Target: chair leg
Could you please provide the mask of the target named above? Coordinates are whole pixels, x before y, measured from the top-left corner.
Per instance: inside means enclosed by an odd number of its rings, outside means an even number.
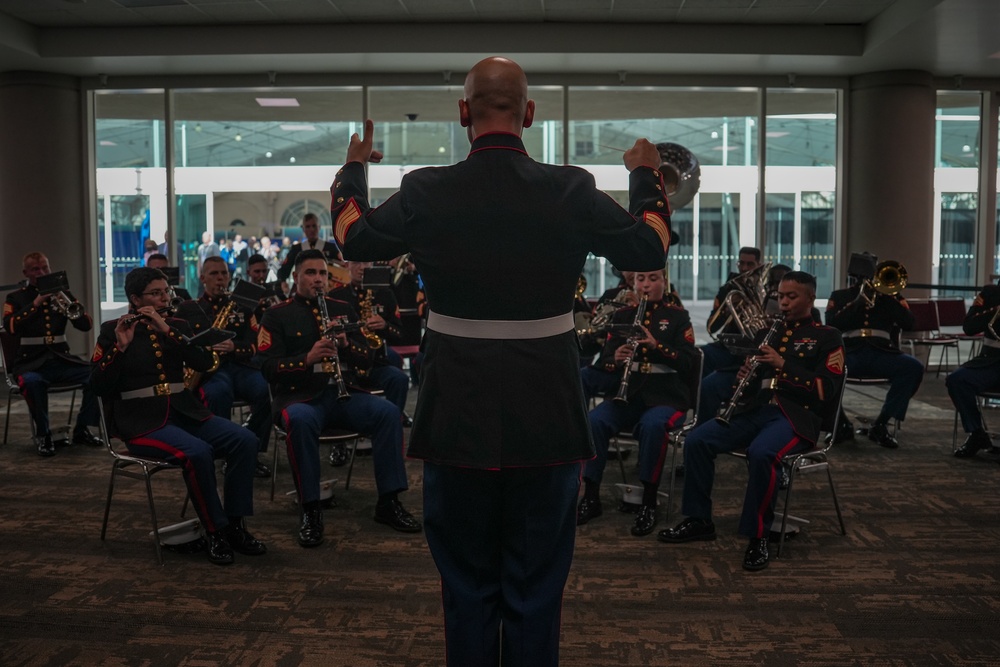
[[[349,491],[350,485],[358,444],[360,437],[356,437],[352,443],[347,475],[345,486],[345,491]]]
[[[826,469],[830,486],[832,496],[841,531],[841,535],[846,536],[846,528],[839,503],[838,497],[836,493],[834,482],[832,476],[832,470],[828,460]]]
[[[619,441],[616,435],[613,440],[615,445],[615,449],[617,454],[618,461],[623,484],[628,484],[627,477],[624,465],[623,458]]]
[[[71,400],[67,422],[67,425],[72,425],[73,412],[75,405],[75,399],[77,391],[75,388],[71,393]]]
[[[8,436],[10,421],[10,413],[12,400],[10,399],[12,398],[9,394],[8,398],[6,412],[6,416],[4,434],[3,445],[6,446],[8,440]]]
[[[143,466],[148,500],[150,510],[153,529],[153,537],[158,561],[161,566],[165,563],[162,556],[162,549],[160,543],[158,523],[156,513],[152,492],[151,481],[151,477],[148,469]]]
[[[789,476],[788,486],[785,491],[785,496],[782,516],[782,520],[779,531],[779,541],[775,556],[780,557],[784,542],[790,507],[790,499],[796,471],[796,466],[789,466],[788,472]],[[773,530],[773,522],[771,527]]]
[[[668,472],[669,479],[668,488],[668,495],[666,505],[665,517],[664,521],[669,523],[672,506],[674,500],[676,469],[676,459],[678,447],[678,442],[672,438],[669,441],[672,448],[670,466]]]
[[[270,500],[273,502],[275,497],[276,485],[276,480],[278,464],[278,459],[279,439],[277,434],[275,431],[273,435],[274,440],[272,449],[273,449],[272,471],[271,478]]]
[[[105,540],[109,516],[110,509],[115,482],[115,478],[119,467],[117,459],[113,464],[108,490],[107,499],[104,514],[100,538],[103,542]]]

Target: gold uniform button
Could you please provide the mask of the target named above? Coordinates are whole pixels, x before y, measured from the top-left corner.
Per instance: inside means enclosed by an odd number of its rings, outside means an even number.
[[[163,367],[162,364],[158,363],[157,362],[156,367],[158,370],[162,370]]]
[[[157,339],[157,338],[155,334],[149,334],[151,335],[149,337],[151,341],[156,341]]]
[[[788,340],[787,336],[781,339],[781,342],[788,342]]]
[[[340,188],[342,186],[342,182],[336,182],[334,187],[336,188]]]
[[[660,208],[664,207],[664,202],[661,200],[657,200],[656,205],[659,209]]]
[[[159,358],[160,356],[161,358],[163,354],[162,351],[157,350],[155,353],[155,356]]]
[[[656,184],[655,187],[658,190],[662,190],[662,188],[660,184]]]
[[[786,351],[786,348],[783,346],[779,348],[779,352],[783,352],[782,353]]]
[[[336,202],[337,203],[343,203],[344,201],[344,197],[337,197]]]
[[[653,174],[656,177],[660,177],[660,173],[659,171],[654,169]]]
[[[161,382],[166,380],[166,376],[164,374],[160,374],[158,377]]]

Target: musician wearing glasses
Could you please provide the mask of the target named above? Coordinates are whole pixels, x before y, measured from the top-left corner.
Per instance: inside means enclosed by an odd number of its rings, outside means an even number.
[[[337,330],[336,324],[357,324],[357,318],[349,304],[325,296],[328,278],[326,257],[318,250],[305,250],[297,254],[293,277],[295,289],[291,299],[267,309],[259,329],[257,347],[264,375],[271,385],[274,399],[273,408],[287,434],[288,455],[302,513],[298,541],[302,547],[317,547],[324,541],[324,527],[320,499],[320,463],[318,439],[325,428],[340,427],[370,436],[378,497],[374,519],[402,532],[420,532],[422,526],[401,504],[397,495],[409,487],[402,455],[403,433],[400,412],[391,402],[358,389],[358,374],[372,368],[373,350],[356,326],[350,331]]]
[[[748,357],[740,370],[737,392],[717,418],[699,425],[688,434],[684,447],[685,470],[682,509],[686,518],[673,528],[659,532],[658,540],[673,543],[716,539],[711,496],[717,455],[745,448],[749,475],[738,532],[750,538],[741,566],[751,572],[765,568],[770,560],[767,546],[784,457],[814,447],[822,425],[832,422],[844,377],[844,349],[839,331],[815,322],[810,314],[815,300],[816,279],[806,272],[792,271],[784,275],[778,290],[781,317],[769,330],[758,332],[759,353]]]
[[[35,443],[39,456],[49,457],[55,454],[48,409],[48,388],[50,384],[84,384],[83,395],[72,436],[72,443],[99,446],[103,442],[88,430],[88,426],[96,426],[98,421],[97,403],[89,385],[90,363],[70,353],[65,334],[67,323],[83,333],[93,328],[93,318],[68,290],[49,294],[41,294],[36,284],[39,278],[51,274],[47,257],[38,251],[23,256],[22,272],[26,279],[21,288],[6,295],[2,320],[4,329],[15,339],[16,349],[13,358],[8,360],[11,373],[16,376],[34,425]]]
[[[980,354],[946,376],[946,384],[949,395],[961,419],[967,439],[953,454],[958,458],[972,458],[982,449],[996,451],[979,407],[977,393],[1000,390],[1000,340],[998,323],[1000,310],[1000,286],[991,285],[985,287],[976,297],[963,322],[963,331],[969,335],[983,334],[983,346]]]
[[[271,428],[271,413],[268,386],[259,369],[252,361],[256,351],[257,321],[252,310],[235,302],[229,293],[230,273],[226,262],[220,257],[208,257],[202,265],[199,277],[205,291],[197,301],[185,301],[178,306],[176,316],[187,321],[196,334],[212,327],[233,332],[235,336],[212,347],[217,360],[214,370],[188,380],[189,388],[202,393],[209,409],[216,415],[227,419],[231,417],[234,402],[238,399],[245,401],[251,412],[246,426],[258,439],[258,453],[267,451]],[[268,478],[272,471],[259,460],[255,469],[255,477]]]
[[[255,435],[225,418],[215,416],[185,385],[185,368],[205,372],[214,361],[210,350],[187,341],[193,332],[185,320],[169,316],[170,291],[165,277],[161,271],[145,267],[132,270],[125,278],[125,292],[130,304],[129,315],[103,323],[93,356],[93,385],[96,393],[104,398],[110,433],[123,440],[132,455],[164,461],[181,466],[191,502],[206,532],[208,560],[222,566],[234,562],[234,551],[246,555],[262,555],[267,547],[248,532],[244,518],[253,514],[253,478],[257,447]],[[216,458],[225,459],[224,501],[220,501],[216,486]]]
[[[607,458],[610,439],[624,429],[632,429],[639,442],[639,475],[643,488],[642,502],[636,512],[631,534],[639,537],[651,533],[656,524],[656,506],[669,432],[683,423],[685,413],[694,403],[688,379],[691,373],[697,373],[693,330],[688,313],[665,298],[665,276],[663,270],[635,273],[635,289],[642,301],[639,306],[618,310],[613,317],[613,329],[596,364],[615,374],[620,384],[619,397],[613,400],[609,397],[588,414],[597,456],[585,464],[583,473],[584,493],[577,507],[577,524],[582,525],[601,515],[600,485]]]
[[[913,329],[915,319],[905,300],[898,292],[898,279],[896,288],[877,288],[872,283],[889,263],[875,264],[877,258],[868,253],[853,253],[848,271],[852,286],[832,293],[827,303],[826,324],[840,330],[844,339],[847,366],[852,377],[890,378],[890,385],[879,413],[867,431],[868,438],[884,447],[893,449],[898,447],[898,442],[888,429],[889,420],[904,420],[910,400],[920,386],[924,373],[924,366],[918,359],[901,351],[898,342],[899,332]],[[837,440],[852,437],[853,426],[842,416]],[[890,268],[889,272],[900,276],[900,269]]]

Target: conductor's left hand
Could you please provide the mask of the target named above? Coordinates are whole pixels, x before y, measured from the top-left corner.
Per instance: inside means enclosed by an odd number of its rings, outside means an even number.
[[[359,138],[357,133],[353,134],[350,141],[347,153],[347,163],[356,161],[365,164],[369,162],[375,163],[379,163],[383,157],[382,152],[373,150],[373,143],[374,125],[372,119],[367,119],[364,124],[363,138]]]

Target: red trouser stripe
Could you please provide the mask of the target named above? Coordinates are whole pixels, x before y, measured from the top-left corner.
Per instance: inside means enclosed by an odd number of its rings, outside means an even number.
[[[757,510],[757,538],[764,537],[764,533],[763,516],[765,511],[770,505],[777,483],[777,472],[781,467],[781,463],[785,455],[800,443],[800,438],[796,436],[777,452],[772,467],[767,489]]]
[[[192,503],[199,509],[198,513],[205,521],[205,529],[209,532],[215,532],[216,528],[208,510],[203,491],[198,483],[196,474],[193,466],[183,451],[177,449],[162,441],[144,437],[139,437],[127,442],[127,445],[136,445],[148,447],[162,451],[166,460],[172,457],[181,465],[192,496]]]

